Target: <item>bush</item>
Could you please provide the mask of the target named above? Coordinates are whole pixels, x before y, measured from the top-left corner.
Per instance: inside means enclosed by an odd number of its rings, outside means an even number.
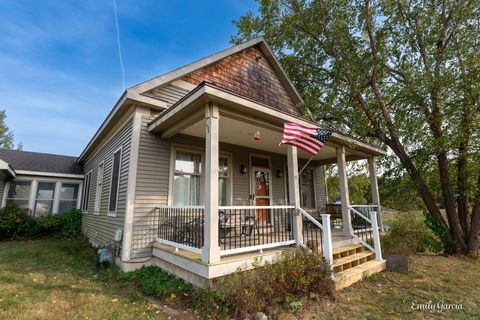
[[[314,293],[320,296],[329,296],[333,294],[333,281],[328,277],[327,266],[320,256],[303,250],[295,250],[283,254],[279,260],[272,264],[261,266],[259,261],[255,262],[256,269],[243,272],[239,271],[215,281],[212,288],[204,289],[197,288],[156,267],[143,267],[133,272],[126,273],[120,276],[124,280],[135,281],[143,293],[162,299],[175,300],[185,306],[194,306],[202,318],[244,318],[257,312],[262,311],[268,313],[279,308],[294,312],[301,307],[303,298],[309,297],[310,293]]]
[[[67,212],[62,215],[63,219],[63,227],[62,232],[64,237],[68,238],[72,238],[77,237],[81,234],[82,215],[81,211],[79,209],[73,208]]]
[[[220,294],[222,304],[228,306],[233,310],[236,317],[243,318],[256,312],[262,311],[268,314],[272,309],[281,308],[291,311],[296,311],[301,305],[301,299],[307,297],[312,293],[322,296],[333,296],[333,283],[329,276],[328,266],[319,255],[299,249],[282,253],[282,257],[274,263],[265,265],[250,272],[240,272],[224,277],[216,283],[215,288]]]
[[[387,254],[392,254],[407,255],[419,253],[430,252],[438,253],[443,251],[443,245],[441,240],[427,226],[426,220],[413,214],[405,213],[400,213],[392,221],[386,234],[382,238],[382,249]]]
[[[36,218],[32,217],[27,210],[19,208],[13,204],[9,204],[0,210],[0,240],[17,240],[36,239],[44,237],[63,237],[70,238],[80,236],[82,215],[78,209],[73,209],[62,215],[56,215],[50,214]]]
[[[36,233],[36,223],[35,219],[31,216],[29,212],[16,206],[12,204],[7,204],[5,208],[0,209],[0,240],[6,240],[10,239],[14,240],[18,240],[30,238],[32,235]]]

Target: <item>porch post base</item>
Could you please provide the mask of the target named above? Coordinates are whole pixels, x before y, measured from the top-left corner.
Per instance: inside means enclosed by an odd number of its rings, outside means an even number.
[[[220,261],[220,247],[210,247],[204,246],[202,249],[202,262],[207,263],[205,264],[215,263]]]

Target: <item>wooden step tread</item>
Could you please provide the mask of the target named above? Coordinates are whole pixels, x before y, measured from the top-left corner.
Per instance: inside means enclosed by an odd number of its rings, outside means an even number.
[[[335,289],[339,290],[349,286],[356,282],[360,281],[365,278],[375,273],[380,272],[386,269],[386,260],[372,260],[346,270],[335,273]]]
[[[333,255],[335,255],[343,253],[351,250],[355,250],[363,247],[362,246],[361,244],[353,244],[351,245],[339,247],[333,249]]]
[[[340,266],[345,264],[353,262],[360,259],[367,258],[371,256],[373,256],[373,252],[369,251],[366,251],[362,252],[354,254],[342,258],[336,259],[334,259],[334,267]]]

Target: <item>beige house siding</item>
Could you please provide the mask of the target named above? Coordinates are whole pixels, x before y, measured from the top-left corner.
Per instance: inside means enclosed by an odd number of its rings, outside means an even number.
[[[317,210],[322,210],[328,202],[327,195],[326,181],[325,174],[325,166],[318,166],[314,168],[314,179],[316,198]]]
[[[0,206],[3,206],[5,196],[5,187],[6,185],[5,176],[2,175],[4,174],[0,174]]]
[[[156,209],[157,205],[167,204],[168,194],[170,151],[170,143],[162,139],[158,136],[150,134],[147,129],[148,123],[154,119],[154,115],[150,116],[142,116],[142,122],[140,138],[139,154],[134,208],[131,250],[131,258],[151,257],[151,244],[157,236]]]
[[[88,213],[83,215],[82,229],[85,234],[94,245],[100,246],[113,240],[113,237],[116,229],[123,229],[124,225],[128,178],[132,128],[132,120],[130,117],[125,123],[111,139],[92,156],[87,159],[84,168],[85,175],[91,171],[91,184],[89,196]],[[110,189],[112,173],[113,155],[119,148],[122,148],[121,161],[120,176],[116,217],[107,216]],[[94,208],[96,191],[98,166],[104,160],[104,172],[99,215],[94,215]]]

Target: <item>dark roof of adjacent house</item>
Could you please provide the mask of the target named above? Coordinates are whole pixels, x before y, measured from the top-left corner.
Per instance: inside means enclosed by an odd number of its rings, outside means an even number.
[[[83,174],[83,167],[76,163],[77,157],[60,155],[41,153],[24,151],[14,150],[0,149],[0,159],[8,163],[15,170],[19,170],[54,173],[73,174]]]

